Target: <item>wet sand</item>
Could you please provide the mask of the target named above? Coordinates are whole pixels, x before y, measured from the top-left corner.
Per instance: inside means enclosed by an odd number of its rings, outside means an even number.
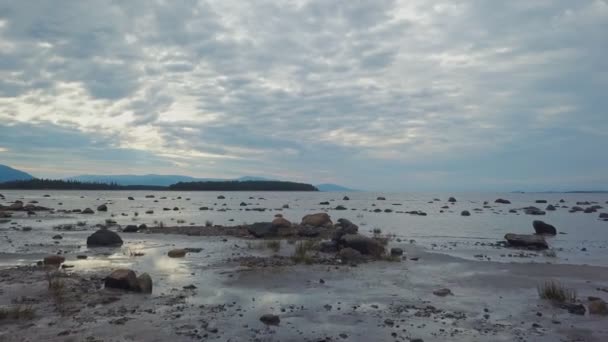
[[[430,253],[415,245],[402,244],[408,259],[397,262],[377,261],[350,266],[301,265],[280,267],[250,268],[224,260],[232,253],[272,257],[273,252],[265,250],[244,251],[233,246],[243,245],[243,239],[227,238],[217,255],[212,251],[190,254],[183,259],[170,259],[164,253],[173,246],[154,247],[157,252],[147,257],[176,264],[177,272],[157,272],[152,296],[103,288],[103,278],[116,266],[58,271],[64,283],[63,298],[59,302],[49,289],[44,267],[21,267],[0,270],[0,305],[30,304],[35,313],[35,319],[2,322],[1,341],[167,341],[223,340],[227,341],[406,341],[418,338],[428,341],[604,341],[608,338],[608,327],[604,316],[574,315],[538,298],[536,285],[548,278],[557,279],[578,291],[580,297],[607,295],[601,289],[608,287],[608,269],[602,267],[528,263],[503,263],[467,260],[437,253]],[[265,326],[258,318],[266,312],[278,315],[281,321],[278,326]],[[453,294],[442,298],[432,294],[437,288],[450,288]],[[74,260],[68,256],[67,264],[95,262]],[[198,244],[190,238],[177,244]],[[290,254],[287,244],[280,253]],[[183,289],[187,285],[194,285],[196,289]],[[131,265],[137,271],[137,262]]]

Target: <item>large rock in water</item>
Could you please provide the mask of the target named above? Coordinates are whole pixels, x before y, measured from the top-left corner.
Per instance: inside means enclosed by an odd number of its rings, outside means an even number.
[[[342,237],[343,236],[347,234],[357,234],[358,232],[358,226],[346,219],[343,218],[339,218],[336,225],[336,230],[333,235],[332,240],[337,241],[339,241]]]
[[[329,215],[326,213],[318,213],[314,214],[310,214],[303,217],[302,220],[301,225],[307,226],[318,227],[328,227],[332,225],[333,225]]]
[[[495,203],[506,204],[511,204],[511,202],[510,201],[505,199],[499,198],[500,199],[496,199],[495,202]]]
[[[172,258],[180,258],[185,256],[187,251],[184,249],[173,249],[168,252],[168,256]]]
[[[548,249],[548,245],[543,236],[539,235],[525,234],[517,234],[509,233],[504,236],[510,246],[519,247],[523,247],[535,249]]]
[[[247,229],[250,234],[257,238],[272,237],[277,235],[278,231],[278,227],[274,226],[271,222],[259,222],[248,226]]]
[[[139,284],[135,272],[129,269],[118,269],[113,271],[109,276],[105,278],[104,284],[106,288],[112,288],[139,292],[140,290]]]
[[[291,222],[286,219],[282,217],[277,217],[271,222],[272,226],[278,228],[276,229],[289,228],[292,226]]]
[[[374,239],[358,234],[345,234],[340,240],[341,245],[350,248],[354,249],[358,251],[362,254],[376,256],[380,256],[385,253],[385,249],[383,245],[378,241]]]
[[[537,234],[556,235],[557,233],[556,228],[552,225],[551,225],[539,220],[535,220],[534,222],[533,220],[533,227],[536,233]]]
[[[97,211],[102,211],[104,212],[108,210],[107,205],[105,204],[103,204],[97,207]]]
[[[87,238],[87,246],[93,246],[91,247],[100,246],[122,246],[123,242],[119,235],[112,231],[106,229],[102,229],[97,231]]]
[[[148,273],[144,273],[137,277],[138,286],[140,292],[145,293],[152,293],[152,289],[153,285],[152,284],[152,280],[149,274]]]

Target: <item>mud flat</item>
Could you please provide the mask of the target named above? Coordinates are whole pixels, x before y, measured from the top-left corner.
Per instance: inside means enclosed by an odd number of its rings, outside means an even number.
[[[549,213],[544,220],[556,225],[558,235],[544,237],[550,247],[546,251],[509,248],[502,237],[507,233],[533,234],[532,219],[517,214],[501,215],[474,211],[470,217],[460,217],[460,211],[433,214],[431,206],[444,205],[402,202],[411,209],[424,208],[428,216],[387,212],[362,214],[363,210],[333,210],[326,216],[314,206],[321,201],[316,196],[300,207],[299,198],[268,198],[276,209],[289,202],[289,207],[271,212],[239,210],[248,198],[229,198],[233,203],[225,206],[216,197],[199,199],[146,198],[142,193],[134,196],[143,200],[128,200],[126,193],[110,200],[97,193],[85,195],[10,193],[7,206],[20,199],[42,207],[55,208],[69,202],[71,208],[96,208],[107,202],[108,212],[96,210],[94,214],[41,210],[4,210],[5,220],[0,227],[0,341],[419,341],[608,341],[608,312],[599,304],[608,298],[608,269],[605,265],[605,223],[593,217],[567,212]],[[152,293],[106,288],[106,277],[119,268],[151,275]],[[549,281],[577,294],[562,303],[540,298],[537,288]],[[123,245],[87,246],[87,239],[99,229],[117,232]],[[479,225],[475,233],[450,236],[459,226]],[[372,203],[377,199],[364,200],[351,195],[350,204]],[[586,265],[571,257],[586,256],[597,265]],[[455,205],[470,209],[477,204],[461,204],[460,196]],[[204,205],[215,209],[213,213],[198,209]],[[210,217],[220,224],[202,223]],[[297,222],[287,224],[281,216]],[[233,224],[235,216],[238,222],[265,222]],[[133,289],[141,290],[138,282]]]
[[[556,279],[577,292],[585,307],[587,296],[608,297],[608,269],[602,267],[531,263],[524,264],[471,261],[426,251],[414,245],[402,244],[406,258],[399,261],[374,261],[349,265],[332,264],[255,263],[243,267],[243,259],[282,260],[293,254],[288,242],[278,251],[246,247],[242,239],[229,237],[222,242],[223,248],[213,252],[212,261],[202,266],[205,251],[189,254],[175,262],[187,268],[152,272],[154,287],[152,295],[104,288],[104,279],[115,267],[53,269],[48,266],[23,266],[0,270],[0,304],[4,310],[19,308],[30,310],[31,316],[15,319],[2,319],[0,340],[5,341],[167,341],[227,340],[235,341],[511,341],[605,341],[608,337],[608,327],[605,316],[588,314],[577,315],[538,297],[537,285],[547,279]],[[165,254],[173,246],[155,247],[156,252],[135,259],[153,258],[152,262],[176,261]],[[265,325],[259,318],[266,314],[278,315],[279,325]],[[87,263],[68,255],[64,264]],[[442,297],[433,293],[444,287],[451,293]],[[139,260],[129,265],[135,269],[144,267],[145,263]],[[192,237],[172,241],[184,247]],[[50,278],[62,285],[49,286]],[[163,240],[172,235],[159,235]]]

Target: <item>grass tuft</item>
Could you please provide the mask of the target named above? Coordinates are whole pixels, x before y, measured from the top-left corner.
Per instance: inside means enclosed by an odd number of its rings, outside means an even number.
[[[276,253],[281,249],[281,241],[279,240],[270,240],[265,242],[266,247]]]
[[[557,281],[552,280],[548,280],[539,285],[537,288],[539,296],[542,299],[550,300],[562,303],[567,302],[575,302],[577,297],[575,290],[567,288],[562,284]]]
[[[292,256],[292,260],[297,263],[313,264],[313,258],[307,253],[312,250],[315,249],[316,245],[315,241],[311,240],[306,240],[296,244],[294,253]]]
[[[17,306],[4,308],[0,308],[0,320],[30,320],[34,318],[35,314],[35,310],[31,306],[27,305],[19,305]]]

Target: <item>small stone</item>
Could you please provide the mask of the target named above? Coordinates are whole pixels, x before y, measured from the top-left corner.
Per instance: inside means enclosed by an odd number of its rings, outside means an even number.
[[[265,314],[260,317],[260,321],[265,324],[268,325],[279,325],[280,321],[280,320],[279,316],[272,314]]]

